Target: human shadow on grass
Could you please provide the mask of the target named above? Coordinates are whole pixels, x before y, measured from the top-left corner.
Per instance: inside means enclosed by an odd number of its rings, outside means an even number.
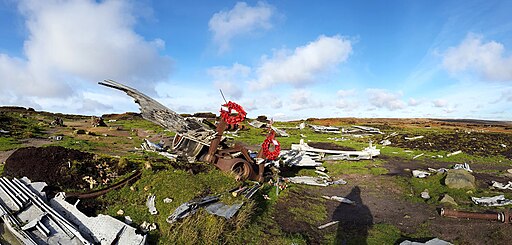
[[[361,189],[356,185],[346,197],[345,197],[355,202],[354,204],[341,203],[335,210],[333,216],[333,220],[339,220],[336,236],[336,244],[367,244],[368,230],[373,226],[373,217],[369,208],[362,202],[361,195]]]

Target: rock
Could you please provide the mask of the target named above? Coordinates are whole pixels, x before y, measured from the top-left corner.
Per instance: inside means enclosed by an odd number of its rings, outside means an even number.
[[[507,172],[511,174],[512,174],[512,169],[507,169]]]
[[[124,211],[121,209],[117,211],[117,215],[124,215]]]
[[[455,170],[449,170],[445,179],[445,186],[446,184],[449,188],[458,189],[467,188],[471,189],[475,189],[476,185],[475,184],[475,178],[472,174],[467,171],[463,169],[459,169]]]
[[[445,194],[443,198],[440,201],[440,203],[444,203],[449,204],[454,206],[458,206],[458,205],[452,197],[447,194]]]
[[[428,192],[428,189],[425,189],[422,193],[421,191],[421,196],[422,198],[427,200],[430,199],[430,196]]]

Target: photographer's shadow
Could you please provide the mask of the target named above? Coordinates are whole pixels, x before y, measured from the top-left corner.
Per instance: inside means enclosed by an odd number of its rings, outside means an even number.
[[[336,244],[367,244],[368,230],[373,226],[373,217],[369,208],[363,204],[361,197],[361,189],[356,185],[346,197],[356,203],[354,205],[342,203],[335,209],[333,216],[333,220],[339,220],[336,236]]]

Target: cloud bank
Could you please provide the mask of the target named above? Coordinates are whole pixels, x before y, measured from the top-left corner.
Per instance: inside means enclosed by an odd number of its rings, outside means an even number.
[[[464,71],[473,72],[485,79],[491,81],[512,81],[512,55],[505,56],[505,47],[500,43],[494,41],[484,42],[482,36],[469,33],[466,37],[458,46],[449,48],[443,55],[443,67],[449,72],[453,74],[464,72]]]
[[[229,50],[231,40],[236,37],[254,32],[258,30],[266,30],[272,28],[271,19],[275,12],[272,6],[259,1],[256,6],[252,7],[244,2],[238,2],[231,10],[218,12],[213,15],[208,23],[209,29],[213,34],[213,40],[219,47],[219,52],[222,53]]]
[[[280,84],[290,84],[294,86],[299,87],[316,82],[320,75],[331,70],[341,63],[346,61],[352,52],[352,44],[350,40],[337,35],[332,37],[321,35],[314,41],[304,46],[297,47],[293,52],[283,49],[275,52],[272,57],[268,58],[264,55],[262,62],[256,70],[257,76],[255,80],[250,82],[251,88],[256,89],[263,89]]]
[[[0,103],[7,103],[6,97],[61,98],[73,95],[80,96],[77,92],[86,84],[108,78],[118,80],[131,85],[135,84],[143,90],[150,91],[156,82],[163,80],[170,74],[171,58],[159,55],[159,50],[165,47],[164,40],[157,39],[148,41],[134,31],[134,26],[136,22],[132,7],[128,2],[107,0],[102,2],[73,0],[67,1],[45,1],[27,0],[18,2],[18,9],[24,18],[28,36],[24,43],[24,57],[12,57],[6,54],[0,54],[0,87],[2,87]]]

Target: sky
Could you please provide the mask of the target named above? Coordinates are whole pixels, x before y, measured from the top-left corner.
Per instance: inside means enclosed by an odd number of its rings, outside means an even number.
[[[240,1],[215,0],[161,1],[19,0],[0,0],[0,105],[15,105],[53,112],[92,115],[138,111],[138,106],[124,93],[99,85],[99,80],[112,79],[142,91],[178,113],[211,112],[218,114],[224,101],[219,91],[223,92],[227,100],[240,104],[252,119],[261,114],[277,120],[336,117],[395,118],[464,118],[512,121],[512,1],[452,1],[448,0],[384,1],[306,1],[302,0]]]

